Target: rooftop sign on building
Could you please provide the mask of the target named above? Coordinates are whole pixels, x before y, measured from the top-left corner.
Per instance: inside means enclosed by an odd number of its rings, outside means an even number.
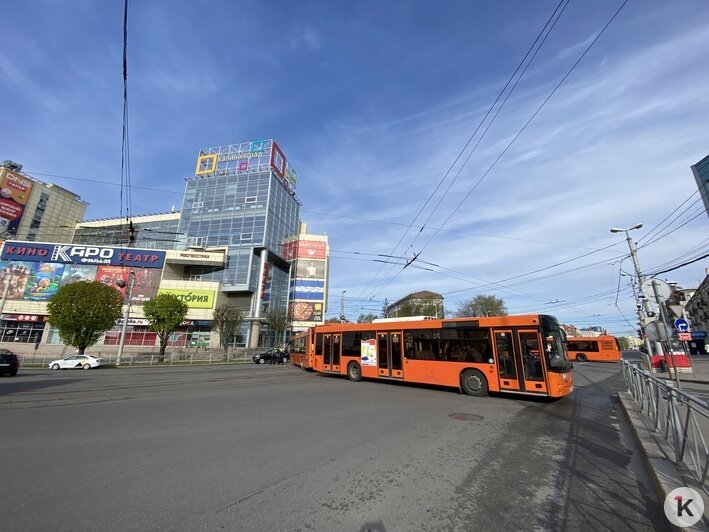
[[[291,191],[295,190],[297,175],[295,171],[289,164],[284,154],[275,141],[271,139],[246,142],[204,149],[200,150],[195,171],[196,177],[204,177],[228,175],[236,175],[249,172],[272,171],[286,186]]]

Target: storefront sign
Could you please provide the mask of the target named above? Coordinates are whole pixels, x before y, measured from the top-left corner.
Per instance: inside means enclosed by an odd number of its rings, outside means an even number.
[[[0,314],[0,319],[8,321],[34,322],[45,322],[45,316],[36,315],[18,314]]]
[[[0,258],[4,260],[18,260],[36,262],[45,262],[65,264],[91,264],[151,268],[162,268],[165,260],[165,251],[91,246],[8,241],[4,246]]]
[[[190,308],[196,308],[209,309],[214,307],[215,291],[211,290],[199,290],[177,289],[159,289],[158,294],[171,294],[176,296]]]

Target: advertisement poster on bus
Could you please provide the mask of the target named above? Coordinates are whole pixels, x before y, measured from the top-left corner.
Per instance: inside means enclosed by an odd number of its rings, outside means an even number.
[[[141,305],[153,298],[157,295],[160,281],[160,271],[154,269],[142,268],[133,269],[135,277],[131,297],[131,303]]]
[[[7,286],[6,299],[13,300],[20,300],[24,299],[24,294],[26,285],[32,270],[33,262],[17,261],[8,261],[4,260],[0,262],[0,288],[4,294]]]
[[[97,270],[97,266],[93,265],[70,264],[66,264],[64,270],[60,286],[71,284],[82,281],[95,281]]]
[[[19,226],[33,186],[33,181],[13,172],[6,170],[5,174],[0,181],[0,238],[4,239],[14,237]]]
[[[35,263],[26,283],[24,299],[32,301],[48,301],[57,291],[60,285],[64,269],[64,265],[55,263],[43,263]]]
[[[324,279],[326,276],[326,262],[321,260],[298,260],[296,268],[296,278],[305,279]]]
[[[367,340],[361,340],[361,366],[377,366],[376,339],[371,339]]]
[[[102,283],[120,290],[122,296],[125,297],[125,292],[128,282],[130,269],[125,267],[117,266],[99,266],[96,275],[96,280]],[[117,281],[123,281],[123,287],[118,286]]]
[[[305,322],[322,323],[323,319],[323,303],[313,303],[301,301],[290,303],[290,313],[294,321],[299,322]]]

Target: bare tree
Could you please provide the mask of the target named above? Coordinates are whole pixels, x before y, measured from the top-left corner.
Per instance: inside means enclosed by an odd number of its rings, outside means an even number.
[[[213,310],[213,327],[219,332],[220,346],[225,350],[225,359],[228,353],[228,349],[234,338],[240,339],[240,335],[238,331],[245,318],[244,312],[240,309],[232,305],[223,304]]]
[[[268,328],[273,331],[275,336],[276,346],[280,343],[284,341],[284,334],[290,323],[291,319],[289,313],[285,310],[271,310],[266,313],[265,319]]]

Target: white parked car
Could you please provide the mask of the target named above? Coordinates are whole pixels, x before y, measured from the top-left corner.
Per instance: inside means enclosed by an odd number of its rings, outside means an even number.
[[[104,365],[104,360],[90,355],[74,355],[49,362],[48,367],[55,370],[64,369],[86,369],[86,370]]]

